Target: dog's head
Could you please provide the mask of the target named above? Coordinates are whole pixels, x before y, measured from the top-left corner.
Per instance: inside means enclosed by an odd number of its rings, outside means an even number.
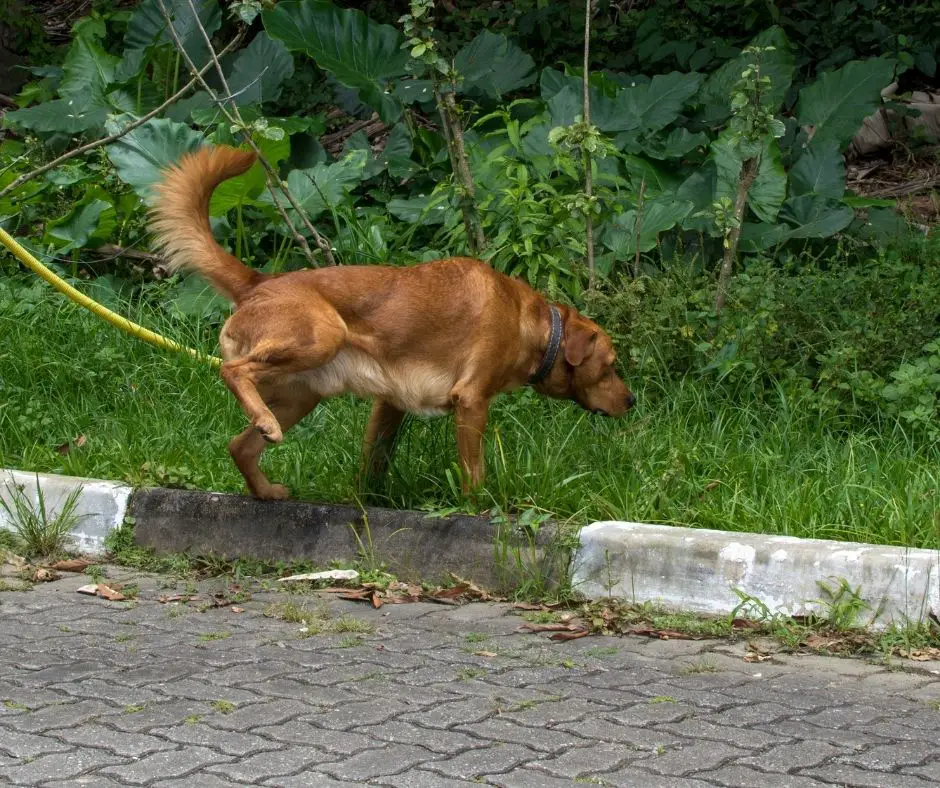
[[[573,400],[587,410],[609,416],[621,416],[635,404],[636,398],[614,369],[617,357],[611,339],[598,325],[569,307],[564,313],[563,341],[557,360],[545,380],[535,386],[536,390],[550,397]]]

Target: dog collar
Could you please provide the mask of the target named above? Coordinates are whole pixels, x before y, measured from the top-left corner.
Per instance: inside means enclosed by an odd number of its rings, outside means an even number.
[[[548,345],[541,363],[536,371],[529,379],[529,385],[535,385],[543,381],[548,375],[553,367],[560,348],[562,336],[562,322],[559,310],[553,305],[549,305],[550,313],[550,335]]]

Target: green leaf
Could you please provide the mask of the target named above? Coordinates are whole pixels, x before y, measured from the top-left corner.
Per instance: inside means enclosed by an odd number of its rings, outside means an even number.
[[[758,173],[750,189],[747,204],[761,221],[771,222],[775,221],[786,196],[787,182],[787,176],[781,161],[780,149],[775,139],[768,138],[761,156]]]
[[[661,164],[638,156],[626,155],[624,159],[624,164],[637,189],[642,181],[646,180],[646,195],[651,198],[662,194],[671,192],[678,188],[681,182],[680,178],[672,171]]]
[[[660,234],[673,228],[689,214],[693,207],[691,202],[674,200],[671,196],[665,196],[645,203],[639,218],[639,239],[637,237],[638,211],[633,208],[616,216],[603,235],[603,242],[620,259],[627,259],[634,255],[637,249],[637,239],[640,252],[650,251],[657,245]]]
[[[533,59],[504,36],[484,30],[457,53],[454,64],[456,70],[463,78],[459,91],[466,93],[478,91],[493,99],[499,99],[505,94],[531,84],[535,81],[537,73]]]
[[[768,136],[762,141],[758,173],[748,193],[747,204],[762,221],[774,222],[786,195],[786,174],[781,162],[779,146],[776,140]],[[743,158],[730,130],[726,130],[711,144],[711,158],[717,170],[716,199],[726,198],[734,202],[736,198],[740,176],[743,165]]]
[[[76,105],[73,99],[58,99],[4,114],[4,121],[12,127],[43,133],[51,133],[58,132],[73,135],[102,127],[109,113],[109,107],[103,104],[83,107]]]
[[[823,74],[817,81],[801,90],[795,113],[802,125],[815,127],[812,138],[814,144],[833,143],[841,150],[845,147],[862,125],[864,119],[882,106],[881,91],[891,83],[895,72],[896,61],[889,58],[876,58],[864,61],[851,61],[840,69]]]
[[[770,78],[770,88],[761,98],[761,108],[773,112],[778,111],[783,103],[795,73],[795,63],[790,44],[782,28],[774,26],[762,32],[752,39],[749,46],[762,47],[774,46],[772,51],[762,53],[760,59],[761,75]],[[706,120],[719,121],[730,116],[730,95],[734,86],[741,77],[742,72],[754,61],[754,55],[742,54],[728,61],[707,78],[697,102],[706,107]]]
[[[322,0],[288,0],[279,4],[272,10],[265,10],[262,15],[265,28],[272,37],[279,39],[292,51],[303,50],[342,84],[358,91],[361,100],[376,110],[384,122],[389,124],[397,120],[401,113],[401,103],[385,88],[388,81],[405,75],[410,56],[401,49],[402,39],[396,28],[375,23],[358,10],[342,9]]]
[[[266,184],[266,173],[260,162],[255,162],[249,170],[241,175],[222,182],[213,193],[210,204],[210,215],[215,216],[222,215],[232,208],[256,199],[264,192]],[[271,140],[263,138],[256,141],[266,159],[277,169],[278,164],[290,155],[290,141],[286,136],[280,140]]]
[[[47,235],[64,243],[58,246],[59,252],[65,252],[70,250],[84,247],[97,229],[103,214],[109,209],[113,210],[111,203],[101,199],[94,199],[86,203],[77,205],[65,216],[47,223]]]
[[[143,0],[135,10],[125,34],[125,55],[117,74],[118,80],[127,80],[137,75],[146,58],[146,49],[156,46],[174,45],[158,0]],[[218,31],[222,22],[221,10],[216,0],[195,0],[197,15],[193,15],[189,0],[162,0],[173,22],[173,26],[185,50],[198,68],[209,62],[209,52],[197,21],[203,26],[210,37]]]
[[[447,194],[439,193],[430,195],[413,197],[409,199],[395,198],[390,200],[387,207],[390,214],[402,221],[412,224],[419,223],[425,226],[444,224],[447,213]]]
[[[842,156],[835,142],[818,143],[814,141],[802,154],[790,171],[790,192],[792,197],[807,194],[816,194],[824,197],[841,198],[845,191],[845,170]]]
[[[852,209],[817,195],[801,195],[787,200],[780,212],[779,219],[793,226],[787,233],[787,238],[820,238],[829,237],[847,228],[855,216]]]
[[[411,176],[421,167],[411,158],[413,151],[413,143],[407,125],[402,122],[393,127],[386,141],[385,147],[379,158],[386,166],[391,177],[398,179],[403,179]]]
[[[294,74],[293,58],[281,41],[274,40],[266,33],[261,31],[246,48],[238,52],[233,61],[230,74],[227,75],[227,81],[235,102],[239,106],[275,101],[279,98],[283,82]]]
[[[97,42],[80,36],[74,40],[63,64],[63,77],[58,89],[62,98],[83,97],[104,97],[106,87],[114,81],[118,58],[107,53]]]
[[[369,153],[362,150],[353,150],[342,160],[329,165],[320,164],[305,170],[294,170],[289,173],[287,180],[288,188],[310,217],[314,219],[327,209],[335,209],[347,201],[348,195],[363,179]],[[262,203],[272,203],[270,193],[264,193],[258,201]]]
[[[708,137],[703,131],[693,134],[684,128],[673,128],[666,137],[656,134],[644,135],[633,132],[625,132],[618,135],[615,140],[617,147],[627,153],[638,154],[644,153],[654,158],[663,160],[680,159],[697,148],[707,146],[709,141]]]
[[[704,78],[702,74],[673,72],[665,75],[655,75],[649,83],[621,89],[613,99],[602,99],[596,102],[596,106],[592,112],[592,121],[604,132],[645,131],[658,131],[676,120],[680,115],[685,104],[699,89]]]
[[[130,185],[140,197],[148,201],[151,196],[151,186],[160,180],[162,171],[168,166],[177,162],[183,154],[199,147],[202,143],[202,135],[185,125],[168,119],[153,119],[124,136],[106,148],[109,157],[122,181]],[[127,123],[128,118],[122,117],[108,121],[107,128],[110,134],[116,132]]]
[[[566,86],[552,97],[548,102],[548,107],[552,127],[570,126],[574,123],[576,118],[583,113],[583,104],[579,91],[575,91],[572,87]]]

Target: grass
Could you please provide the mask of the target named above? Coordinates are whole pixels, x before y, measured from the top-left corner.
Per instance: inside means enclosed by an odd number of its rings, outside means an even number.
[[[629,380],[640,400],[635,412],[621,421],[598,419],[569,404],[542,400],[527,389],[496,401],[486,445],[489,479],[476,508],[538,509],[582,523],[600,519],[626,519],[732,530],[935,548],[940,546],[940,446],[919,442],[894,421],[862,423],[812,408],[809,401],[755,386],[726,386],[712,380],[687,378],[680,380]],[[244,484],[226,452],[227,441],[246,424],[243,416],[213,370],[182,355],[161,352],[111,327],[37,285],[17,289],[17,298],[0,299],[0,334],[8,338],[0,352],[0,466],[161,485],[241,492]],[[268,450],[262,465],[273,480],[286,483],[299,498],[346,503],[357,499],[355,472],[369,405],[342,397],[322,405],[279,446]],[[438,509],[469,506],[458,491],[452,421],[412,419],[406,423],[389,479],[371,501],[393,507]],[[215,350],[215,328],[131,308],[129,316],[165,334],[211,353]],[[86,443],[63,454],[56,449],[81,434]]]
[[[37,476],[36,481],[36,502],[32,500],[23,487],[14,483],[5,483],[6,497],[0,497],[0,506],[14,535],[14,546],[17,541],[27,555],[49,557],[61,554],[65,551],[72,530],[82,517],[76,512],[82,488],[77,486],[66,496],[56,511],[47,506],[45,495]]]
[[[355,617],[345,615],[335,618],[331,617],[325,607],[311,609],[304,603],[287,600],[269,605],[264,610],[265,616],[282,620],[289,623],[302,624],[301,634],[306,637],[324,634],[346,634],[349,636],[340,640],[340,647],[347,648],[357,646],[361,641],[356,635],[373,633],[376,627],[371,623]]]

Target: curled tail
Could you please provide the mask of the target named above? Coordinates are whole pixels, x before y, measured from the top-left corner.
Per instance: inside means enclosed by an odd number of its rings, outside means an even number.
[[[212,193],[221,182],[246,172],[256,160],[255,153],[224,146],[205,146],[183,156],[178,164],[164,170],[161,182],[155,187],[156,201],[151,213],[150,228],[156,237],[156,245],[166,257],[170,271],[186,268],[198,271],[222,294],[236,303],[263,278],[262,274],[253,270],[225,251],[214,238],[209,222],[209,204]]]

